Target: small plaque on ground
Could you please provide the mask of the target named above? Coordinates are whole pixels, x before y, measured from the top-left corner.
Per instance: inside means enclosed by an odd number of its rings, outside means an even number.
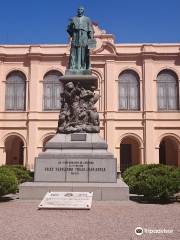
[[[38,209],[90,209],[92,204],[92,202],[93,192],[48,192],[44,197],[40,204],[39,203]]]

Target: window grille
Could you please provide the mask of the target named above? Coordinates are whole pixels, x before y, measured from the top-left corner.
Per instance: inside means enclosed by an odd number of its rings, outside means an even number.
[[[61,94],[63,90],[63,88],[62,84],[59,80],[59,77],[63,75],[60,72],[56,71],[51,71],[45,75],[44,80],[43,86],[44,86],[43,106],[43,110],[47,111],[54,110],[59,110],[61,107]]]
[[[139,81],[138,77],[136,73],[130,70],[124,72],[120,75],[118,83],[119,89],[119,110],[140,110],[140,96],[139,91],[140,93],[139,86]]]
[[[158,110],[163,110],[167,111],[174,110],[178,110],[178,83],[176,75],[171,71],[167,70],[165,70],[159,74],[157,78],[157,84],[158,92],[157,90],[158,97],[157,95],[158,105]]]
[[[6,81],[6,87],[5,104],[5,108],[6,110],[19,111],[25,111],[25,106],[26,100],[25,102],[26,96],[26,80],[24,74],[18,71],[14,72],[13,72],[8,75]]]

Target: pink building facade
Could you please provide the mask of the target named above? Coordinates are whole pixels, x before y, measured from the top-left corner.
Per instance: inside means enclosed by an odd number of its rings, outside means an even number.
[[[95,25],[95,34],[97,41],[97,48],[91,54],[92,73],[98,77],[98,91],[101,97],[97,107],[100,115],[101,125],[101,134],[107,141],[110,150],[117,159],[117,166],[118,172],[123,171],[129,166],[136,164],[160,163],[178,166],[180,165],[180,95],[180,44],[115,44],[113,35],[101,30]],[[70,46],[66,44],[57,45],[0,45],[0,164],[23,164],[33,171],[35,157],[43,150],[46,142],[55,134],[57,125],[60,105],[60,94],[63,89],[62,85],[58,80],[59,76],[65,73],[69,54]]]

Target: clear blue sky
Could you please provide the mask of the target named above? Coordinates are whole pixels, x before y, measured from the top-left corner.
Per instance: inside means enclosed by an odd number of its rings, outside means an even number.
[[[4,44],[49,43],[66,43],[67,41],[66,26],[69,18],[75,15],[78,6],[82,5],[86,8],[85,15],[90,17],[93,21],[98,22],[102,29],[106,29],[108,33],[113,33],[118,43],[154,42],[180,42],[180,0],[0,0],[1,5],[0,22],[0,44]]]

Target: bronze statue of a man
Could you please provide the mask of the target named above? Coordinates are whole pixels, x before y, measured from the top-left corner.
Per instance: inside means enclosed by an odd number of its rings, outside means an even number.
[[[67,68],[74,70],[80,70],[78,71],[84,70],[88,70],[90,69],[89,50],[89,49],[94,48],[95,48],[95,43],[93,27],[91,21],[88,17],[84,16],[84,7],[79,7],[77,11],[77,16],[73,17],[70,21],[67,28],[67,32],[68,32],[71,38],[71,47],[69,61],[69,67]]]

